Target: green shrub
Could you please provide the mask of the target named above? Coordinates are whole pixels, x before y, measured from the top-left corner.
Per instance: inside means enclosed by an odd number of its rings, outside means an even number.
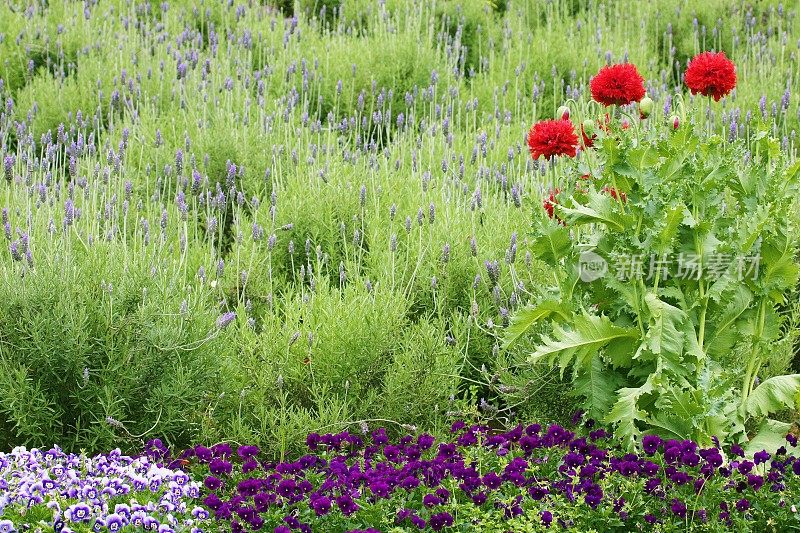
[[[171,291],[164,278],[152,278],[147,272],[124,269],[121,251],[99,246],[111,253],[107,262],[78,253],[62,255],[59,261],[39,260],[36,272],[29,272],[23,280],[12,281],[16,273],[5,272],[0,309],[0,390],[0,406],[3,428],[0,445],[6,449],[20,444],[41,447],[56,441],[71,449],[108,450],[122,443],[131,450],[139,447],[146,435],[159,435],[178,446],[190,443],[201,427],[205,406],[219,391],[221,372],[215,361],[229,350],[226,336],[215,332],[215,318],[200,301],[192,299],[185,313],[180,311],[182,295]]]

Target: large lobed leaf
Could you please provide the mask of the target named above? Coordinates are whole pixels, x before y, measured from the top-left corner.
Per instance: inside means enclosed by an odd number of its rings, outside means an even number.
[[[791,374],[772,377],[761,383],[748,397],[745,404],[746,413],[752,416],[765,416],[789,408],[795,408],[795,397],[800,389],[800,374]]]
[[[573,395],[579,395],[585,398],[584,407],[589,417],[597,419],[601,419],[606,416],[614,402],[616,391],[623,382],[621,376],[616,372],[605,367],[599,354],[595,354],[588,365],[577,374],[573,382],[574,388]]]
[[[613,341],[626,338],[635,339],[639,336],[638,330],[614,325],[607,317],[583,314],[576,316],[571,329],[558,325],[554,327],[553,337],[545,337],[530,358],[531,362],[547,361],[551,365],[557,358],[562,372],[575,359],[578,366],[583,366],[589,359],[593,355]]]
[[[531,245],[531,252],[538,258],[551,266],[558,266],[561,260],[571,252],[572,248],[572,244],[568,230],[564,227],[559,225],[548,225],[543,229],[542,234],[534,239]]]
[[[553,315],[557,315],[561,320],[567,320],[571,311],[568,307],[553,300],[546,300],[536,305],[530,305],[515,313],[508,328],[506,329],[503,341],[505,349],[509,347],[519,340],[531,327],[540,321]]]
[[[648,413],[638,407],[638,401],[640,397],[653,391],[652,381],[650,379],[640,387],[636,388],[622,388],[617,393],[618,399],[614,405],[610,413],[605,417],[604,421],[615,426],[616,430],[615,434],[624,441],[625,445],[632,449],[634,443],[634,439],[641,433],[636,424],[637,421],[642,422],[646,421]]]
[[[623,231],[632,224],[633,218],[620,209],[620,203],[609,194],[605,194],[593,190],[589,195],[588,205],[576,204],[572,207],[556,206],[558,212],[566,221],[568,225],[572,227],[592,223],[600,223],[616,231]]]
[[[751,456],[757,452],[764,450],[774,454],[778,448],[786,445],[786,436],[789,432],[791,428],[791,424],[770,419],[766,419],[761,425],[756,435],[751,438],[744,447],[746,453]]]
[[[665,369],[677,376],[685,375],[687,368],[682,364],[685,339],[685,335],[683,326],[687,318],[686,314],[681,310],[661,300],[654,293],[650,292],[644,296],[645,304],[651,315],[650,323],[645,338],[645,346],[656,356],[657,366],[659,370]]]

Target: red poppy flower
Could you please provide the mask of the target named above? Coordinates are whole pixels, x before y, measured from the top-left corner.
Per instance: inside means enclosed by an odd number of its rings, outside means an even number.
[[[644,80],[633,64],[625,63],[601,67],[599,73],[592,78],[590,85],[591,93],[594,100],[607,106],[614,105],[624,105],[640,101],[645,95]]]
[[[568,120],[544,120],[533,125],[528,135],[528,144],[533,158],[536,159],[543,155],[548,159],[553,156],[562,155],[566,155],[572,157],[576,157],[576,148],[578,144],[578,138],[575,132],[572,122]]]
[[[625,192],[618,192],[615,188],[606,186],[602,190],[610,194],[612,198],[616,200],[620,198],[624,204],[627,200],[627,196]]]
[[[716,102],[724,96],[728,94],[736,85],[737,78],[734,63],[727,58],[724,52],[715,53],[711,52],[704,52],[694,57],[690,62],[685,72],[684,79],[692,94],[700,94],[713,97]]]
[[[548,215],[550,219],[554,218],[554,207],[558,202],[556,196],[560,191],[558,188],[556,188],[550,192],[549,197],[544,200],[543,206]]]
[[[596,134],[592,134],[591,136],[587,136],[583,125],[581,125],[581,133],[583,145],[586,149],[587,148],[593,147],[593,143],[597,136]]]

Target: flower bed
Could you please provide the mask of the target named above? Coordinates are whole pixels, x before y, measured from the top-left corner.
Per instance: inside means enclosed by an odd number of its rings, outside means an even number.
[[[619,447],[606,430],[589,423],[572,430],[560,426],[520,425],[507,432],[456,422],[446,440],[423,433],[390,440],[383,428],[361,435],[348,432],[307,436],[308,453],[294,461],[272,462],[263,459],[257,446],[196,446],[175,457],[158,441],[151,442],[141,457],[122,456],[119,451],[95,457],[67,454],[56,447],[48,451],[19,448],[0,456],[0,531],[113,531],[201,532],[206,531],[338,532],[465,531],[536,531],[548,528],[587,531],[663,529],[782,531],[795,522],[800,475],[800,463],[793,454],[798,439],[787,434],[787,444],[774,454],[763,451],[747,458],[740,446],[703,448],[693,441],[664,440],[654,435],[645,435],[634,454]]]
[[[467,426],[460,422],[453,425],[450,439],[439,441],[429,434],[407,435],[391,443],[383,428],[366,435],[344,433],[307,436],[310,453],[294,461],[277,463],[261,460],[256,446],[241,446],[235,451],[227,444],[189,449],[180,458],[205,486],[203,502],[224,532],[266,530],[278,533],[319,531],[330,532],[431,530],[436,531],[532,531],[548,527],[578,530],[643,529],[659,526],[667,530],[691,526],[699,530],[738,529],[780,530],[794,521],[794,503],[800,483],[800,462],[782,446],[774,456],[764,451],[746,459],[740,446],[702,448],[696,443],[645,436],[635,454],[619,448],[604,429],[594,429],[591,422],[575,432],[556,425],[545,427],[535,424],[501,433],[484,426]],[[789,434],[787,446],[792,449],[798,441]]]
[[[196,502],[201,487],[185,471],[165,467],[146,456],[134,457],[122,455],[119,450],[93,457],[65,453],[57,447],[48,450],[28,449],[19,447],[8,453],[0,453],[0,532],[7,533],[25,530],[67,532],[104,531],[112,532],[136,530],[156,531],[160,533],[182,532],[203,533],[202,525],[209,513]],[[213,527],[205,531],[214,531]]]

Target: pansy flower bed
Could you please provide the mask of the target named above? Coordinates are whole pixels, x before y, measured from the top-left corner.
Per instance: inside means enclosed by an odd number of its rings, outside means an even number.
[[[204,528],[209,511],[199,506],[200,485],[182,470],[166,467],[151,458],[153,453],[139,457],[124,456],[119,450],[93,457],[66,453],[57,447],[47,450],[19,448],[0,454],[0,533],[10,533],[20,531],[93,532],[153,531],[164,533],[216,531],[214,527]]]
[[[198,446],[183,453],[180,459],[204,486],[202,501],[220,531],[329,532],[386,531],[537,531],[547,528],[587,531],[672,529],[719,530],[785,530],[786,525],[795,523],[800,467],[792,451],[798,440],[788,434],[786,445],[773,454],[764,451],[747,458],[740,447],[701,446],[691,441],[666,440],[649,434],[632,453],[617,446],[606,430],[594,428],[591,421],[575,431],[559,426],[521,425],[504,432],[458,422],[452,426],[450,439],[438,440],[429,434],[407,435],[392,441],[382,428],[367,434],[343,433],[307,436],[309,453],[293,461],[265,462],[256,446]]]

